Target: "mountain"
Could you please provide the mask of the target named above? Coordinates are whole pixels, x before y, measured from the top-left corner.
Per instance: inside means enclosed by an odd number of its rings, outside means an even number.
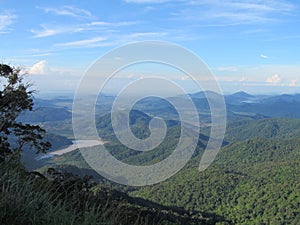
[[[253,95],[247,94],[249,93],[244,92],[240,91],[242,92],[238,92],[231,95],[227,95],[225,96],[225,100],[227,104],[234,104],[251,103],[255,102],[259,100],[259,98]]]
[[[300,104],[296,104],[295,102],[292,102],[284,100],[268,101],[264,100],[266,101],[260,102],[249,103],[245,103],[238,105],[227,105],[228,110],[231,111],[238,113],[252,113],[262,115],[269,117],[280,118],[278,117],[295,118],[300,118]]]
[[[243,99],[252,98],[256,97],[246,92],[242,91],[238,92],[237,92],[229,96],[232,96],[230,97],[241,98],[245,98]]]
[[[212,91],[206,90],[208,91],[195,92],[197,93],[190,94],[188,95],[192,98],[206,98],[208,95],[208,97],[212,97],[212,98],[216,96],[220,97],[220,94],[213,91]]]
[[[62,97],[57,97],[49,99],[38,98],[34,99],[34,108],[44,107],[49,108],[63,108],[69,110],[71,110],[72,109],[73,99],[72,97],[60,96]]]
[[[44,163],[46,162],[37,160],[38,157],[43,155],[45,154],[37,154],[35,150],[27,147],[26,145],[25,147],[21,154],[21,160],[22,162],[28,170],[34,170],[42,167],[46,164]],[[63,136],[52,134],[46,134],[44,138],[46,140],[44,141],[49,141],[52,145],[50,150],[49,151],[49,152],[64,148],[72,144],[72,141],[67,138]]]
[[[230,123],[227,126],[225,137],[226,141],[230,142],[241,141],[257,137],[269,138],[274,139],[288,139],[298,137],[300,137],[300,119],[280,118],[267,118],[269,119],[250,120],[246,120]]]
[[[269,117],[277,118],[281,117],[300,118],[299,104],[295,104],[300,102],[300,94],[290,95],[252,95],[242,91],[229,95],[224,95],[225,102],[227,107],[227,116],[228,121],[247,120],[254,120],[264,118],[271,118]],[[142,111],[153,117],[156,116],[161,117],[167,120],[179,120],[179,115],[173,105],[168,102],[170,100],[180,103],[185,100],[182,96],[178,96],[170,97],[165,99],[154,97],[148,97],[141,100],[136,103],[133,109],[136,110]],[[213,100],[216,96],[220,97],[220,94],[210,91],[206,91],[204,92],[197,92],[189,95],[197,109],[202,123],[207,124],[211,123],[210,112],[210,108],[206,95]],[[96,114],[98,111],[100,116],[109,113],[114,99],[113,97],[107,97],[97,103],[96,109],[97,107]],[[190,113],[190,109],[185,109],[186,113]]]
[[[153,116],[151,116],[142,111],[134,109],[130,111],[129,116],[129,124],[131,129],[134,134],[135,135],[140,138],[146,138],[150,135],[149,124]],[[102,116],[98,116],[96,121],[96,125],[99,135],[104,139],[108,139],[113,138],[114,140],[117,139],[111,135],[115,133],[114,132],[111,121],[111,114],[107,114]],[[120,120],[120,122],[123,122],[124,118],[126,115],[124,111],[117,111],[119,112],[114,112],[114,117],[116,120]],[[175,120],[166,120],[165,122],[168,128],[179,124],[179,122]]]
[[[89,167],[77,150],[44,161],[39,170],[45,172],[50,167],[54,167],[61,171],[74,173],[81,177],[91,174],[98,183],[101,190],[105,187],[112,187],[127,194],[118,192],[117,199],[124,200],[126,204],[131,202],[139,208],[144,208],[149,215],[154,217],[158,215],[149,209],[154,208],[166,212],[168,221],[176,221],[180,224],[213,224],[218,221],[222,224],[300,224],[300,184],[299,180],[300,170],[300,119],[293,118],[300,118],[300,102],[297,95],[255,96],[242,92],[225,96],[227,109],[228,123],[223,146],[213,164],[205,171],[199,173],[198,166],[209,137],[209,105],[203,93],[195,93],[192,98],[199,111],[203,127],[195,153],[189,163],[179,172],[174,176],[159,184],[138,188],[128,187],[112,183],[99,175]],[[146,98],[135,105],[129,116],[130,129],[135,136],[143,140],[150,136],[149,123],[153,117],[160,116],[164,118],[167,125],[167,134],[164,141],[155,149],[147,152],[135,151],[124,146],[117,139],[112,127],[110,114],[104,114],[104,110],[96,115],[96,125],[100,137],[106,140],[105,147],[113,156],[122,162],[141,166],[156,163],[168,157],[176,147],[180,138],[181,126],[177,112],[167,100],[156,98]],[[62,134],[68,137],[72,137],[72,126],[70,118],[63,120],[46,122],[42,124],[56,134]],[[113,112],[119,120],[123,119],[124,111]],[[182,101],[179,95],[171,98],[177,101]],[[110,99],[106,103],[105,109],[109,109]],[[105,190],[102,195],[114,195]],[[194,125],[190,125],[190,132],[193,132]],[[183,111],[193,116],[188,109]],[[185,220],[186,217],[198,220]]]
[[[263,101],[265,103],[269,102],[270,103],[282,102],[282,101],[286,102],[295,103],[300,103],[300,94],[281,94],[283,95],[271,96],[267,97],[269,98],[264,98]]]
[[[221,222],[224,224],[228,224],[224,218],[215,214],[196,211],[187,211],[180,207],[172,206],[165,206],[140,198],[128,196],[126,193],[98,185],[90,181],[90,177],[86,176],[82,179],[69,173],[63,173],[50,167],[45,176],[37,172],[28,172],[18,165],[0,162],[0,175],[1,179],[0,200],[1,211],[0,216],[0,224],[70,224],[70,220],[75,225],[90,224],[133,225],[131,224],[150,225],[154,224],[161,225],[196,224],[214,224]]]
[[[166,158],[171,154],[178,144],[181,132],[181,122],[170,120],[165,121],[167,128],[166,136],[162,143],[154,149],[150,151],[135,151],[123,145],[117,138],[114,133],[111,122],[111,114],[105,115],[97,118],[96,126],[100,137],[106,141],[105,146],[108,151],[116,158],[124,162],[136,165],[143,165],[152,164]],[[132,110],[130,113],[130,127],[132,132],[137,138],[144,139],[150,136],[149,123],[152,117],[138,110]],[[82,168],[86,168],[90,169],[88,165],[84,161],[79,151],[75,151],[44,161],[45,165],[50,164],[65,165],[72,161],[71,165],[75,165]],[[202,134],[199,139],[198,145],[195,152],[195,155],[199,154],[204,148],[208,140],[208,137]],[[122,119],[122,112],[116,112],[116,117]],[[188,129],[193,132],[194,127],[190,126]],[[98,147],[92,147],[96,149]]]
[[[134,105],[133,110],[138,110],[148,114],[152,116],[153,117],[160,117],[169,120],[178,120],[178,113],[174,107],[173,105],[168,102],[168,99],[164,99],[156,97],[148,97],[139,101]]]
[[[300,174],[300,140],[299,138],[281,141],[282,140],[274,140],[257,138],[241,142],[234,143],[222,149],[217,158],[216,162],[203,172],[198,172],[197,167],[191,168],[187,168],[181,171],[173,177],[159,184],[145,187],[131,193],[132,196],[142,197],[161,204],[168,205],[176,205],[187,210],[200,210],[208,212],[217,213],[223,216],[234,224],[298,224],[300,215],[299,207],[300,197],[300,181],[298,178]]]
[[[39,123],[56,121],[69,120],[71,119],[71,112],[63,108],[53,107],[40,107],[38,108],[37,108],[32,111],[28,111],[24,113],[22,113],[17,119],[25,123]]]
[[[248,120],[254,120],[264,118],[272,117],[273,115],[268,111],[263,111],[259,108],[265,107],[266,103],[261,103],[262,99],[264,99],[264,96],[255,96],[244,92],[240,92],[232,95],[223,96],[227,107],[227,121]],[[175,108],[168,101],[176,102],[180,105],[186,101],[183,97],[179,95],[165,99],[156,98],[152,97],[150,98],[146,98],[140,101],[135,105],[134,109],[140,110],[152,116],[159,116],[165,119],[179,120],[179,116]],[[211,120],[210,113],[211,115],[209,103],[206,97],[213,101],[215,97],[220,97],[220,94],[210,91],[205,91],[192,94],[189,94],[198,112],[198,115],[192,115],[191,109],[184,109],[185,113],[186,113],[192,116],[199,116],[201,123],[206,124],[210,124]],[[257,103],[258,107],[254,104]]]

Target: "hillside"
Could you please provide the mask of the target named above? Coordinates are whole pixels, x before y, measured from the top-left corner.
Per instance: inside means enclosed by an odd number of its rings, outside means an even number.
[[[39,153],[41,154],[37,154],[35,150],[27,147],[26,145],[25,147],[21,154],[21,161],[24,166],[29,170],[34,170],[44,166],[46,162],[37,160],[38,157],[43,155],[45,154]],[[51,134],[50,133],[44,136],[45,140],[50,142],[52,145],[50,150],[49,148],[49,153],[52,151],[64,148],[72,144],[71,140],[63,136],[59,135]]]
[[[55,107],[39,107],[37,108],[36,108],[32,111],[27,111],[21,114],[18,119],[23,122],[30,123],[39,123],[57,121],[70,120],[71,118],[71,112],[63,108]]]
[[[134,165],[147,165],[155,163],[168,157],[176,147],[180,137],[181,127],[179,121],[170,120],[166,121],[167,127],[167,131],[165,139],[158,147],[150,151],[143,152],[130,149],[122,144],[116,137],[113,132],[113,129],[111,123],[111,118],[109,114],[97,118],[97,125],[99,136],[106,141],[105,146],[106,148],[113,156],[122,161]],[[131,130],[135,136],[142,139],[148,137],[150,133],[148,125],[152,117],[138,110],[132,110],[130,116],[130,124]],[[50,165],[60,165],[60,167],[70,165],[79,167],[79,168],[91,170],[82,157],[79,151],[77,150],[43,161],[45,166]],[[208,137],[204,135],[200,135],[197,147],[194,156],[198,155],[204,148],[208,139]],[[92,147],[93,149],[97,149],[97,147]]]
[[[163,205],[182,207],[186,210],[195,210],[219,215],[235,224],[279,223],[284,224],[295,224],[299,216],[300,184],[297,178],[300,174],[299,168],[300,150],[299,128],[300,121],[295,119],[286,119],[270,119],[239,121],[228,125],[225,139],[228,143],[220,152],[215,163],[204,172],[199,173],[197,169],[202,152],[208,139],[206,135],[200,135],[198,147],[193,159],[185,168],[173,177],[157,185],[137,189],[127,188],[121,185],[113,184],[97,174],[87,165],[78,151],[74,151],[55,158],[48,162],[62,170],[75,173],[83,177],[85,174],[93,175],[96,180],[107,187],[113,187],[129,193],[133,196],[145,198]],[[168,122],[168,134],[165,142],[154,151],[141,153],[126,148],[117,141],[115,136],[111,135],[112,129],[109,114],[99,118],[97,125],[100,133],[109,141],[106,145],[107,149],[117,158],[127,163],[139,165],[151,164],[161,160],[168,156],[178,141],[180,133],[180,124],[173,122]],[[148,123],[152,117],[139,111],[132,111],[130,118],[131,130],[142,139],[148,136]]]
[[[279,139],[283,138],[284,139],[298,137],[300,137],[300,119],[280,118],[276,118],[274,119],[261,119],[252,121],[248,120],[241,121],[230,123],[228,123],[225,137],[226,141],[232,142],[245,140],[256,137],[269,138],[275,139],[275,138]]]
[[[186,211],[179,207],[169,207],[139,198],[133,198],[122,192],[100,186],[90,182],[88,175],[81,179],[71,174],[61,173],[53,169],[49,169],[47,174],[48,178],[35,172],[33,173],[28,172],[18,165],[0,163],[0,179],[1,183],[0,192],[0,223],[13,225],[42,224],[70,224],[70,220],[74,225],[91,224],[130,225],[135,224],[144,225],[157,224],[168,225],[191,224],[214,224],[218,222],[224,222],[226,225],[226,220],[220,216],[214,214],[195,211]]]
[[[159,184],[147,187],[137,188],[128,187],[110,182],[91,169],[84,160],[78,150],[73,151],[50,159],[43,160],[38,169],[45,174],[50,167],[54,167],[58,170],[76,174],[83,178],[86,174],[93,176],[93,180],[98,182],[101,190],[107,188],[107,190],[116,189],[137,198],[128,198],[139,206],[141,201],[145,203],[144,207],[152,207],[166,210],[167,215],[180,214],[176,209],[185,210],[183,214],[193,218],[191,211],[201,216],[197,219],[207,216],[209,221],[213,221],[217,218],[225,223],[240,224],[298,224],[300,215],[300,186],[299,182],[300,168],[299,162],[300,156],[300,120],[291,118],[273,118],[274,114],[267,112],[263,115],[261,108],[267,108],[269,104],[277,104],[277,99],[268,101],[266,96],[253,96],[242,92],[225,98],[230,102],[228,115],[229,120],[222,149],[219,153],[215,162],[205,171],[200,173],[197,168],[208,139],[210,128],[206,126],[202,127],[198,145],[192,159],[178,174]],[[100,137],[106,141],[105,146],[112,155],[123,162],[135,165],[146,165],[155,163],[168,157],[176,146],[179,140],[181,123],[177,121],[178,115],[173,112],[173,108],[164,101],[153,98],[143,102],[139,102],[130,113],[130,128],[134,135],[142,140],[150,136],[150,131],[148,125],[153,116],[161,116],[166,119],[167,133],[165,140],[154,150],[146,152],[135,151],[124,146],[117,139],[113,132],[110,114],[96,115],[96,124]],[[72,129],[71,120],[44,122],[44,126],[54,133],[72,137]],[[279,97],[288,107],[281,109],[278,115],[287,115],[293,103],[284,97]],[[207,106],[202,93],[194,95],[194,102],[203,107],[205,112]],[[248,110],[256,104],[262,105],[254,111]],[[182,224],[202,224],[198,222],[187,221]],[[118,118],[122,119],[121,112],[115,112]],[[207,116],[205,121],[210,121]],[[181,216],[175,220],[181,220]],[[149,202],[142,199],[151,200]]]
[[[253,139],[248,141],[235,143],[223,148],[219,154],[215,163],[205,171],[200,173],[195,167],[183,170],[175,176],[164,182],[150,187],[144,187],[137,191],[130,193],[134,196],[143,197],[162,204],[181,206],[188,210],[202,210],[219,214],[230,220],[235,224],[298,224],[300,220],[300,183],[298,178],[300,175],[300,138],[286,140]]]

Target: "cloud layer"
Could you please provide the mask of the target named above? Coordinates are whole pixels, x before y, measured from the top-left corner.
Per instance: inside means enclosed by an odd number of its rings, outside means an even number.
[[[45,11],[43,12],[55,14],[61,16],[68,16],[80,19],[93,19],[96,17],[92,15],[92,13],[86,10],[72,6],[66,5],[67,6],[62,6],[58,8],[46,7],[37,7],[43,10]]]
[[[8,27],[14,22],[17,17],[17,16],[7,11],[5,11],[0,13],[0,33],[7,33],[12,30]]]
[[[276,74],[275,75],[268,77],[266,81],[268,83],[275,84],[280,82],[281,80],[281,79],[280,75]]]
[[[46,64],[47,64],[46,60],[41,60],[43,61],[39,61],[39,62],[34,64],[29,70],[28,73],[32,75],[42,75],[46,74]]]

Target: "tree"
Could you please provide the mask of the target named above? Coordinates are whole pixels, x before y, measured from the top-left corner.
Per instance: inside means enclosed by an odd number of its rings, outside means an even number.
[[[4,64],[0,64],[0,161],[4,161],[16,157],[19,159],[20,153],[24,146],[26,145],[37,150],[37,152],[46,152],[52,145],[48,142],[43,140],[42,134],[46,131],[38,125],[24,124],[16,119],[23,112],[27,110],[31,111],[33,108],[33,97],[34,91],[29,89],[31,84],[23,84],[23,75],[20,74],[21,70],[17,68]]]

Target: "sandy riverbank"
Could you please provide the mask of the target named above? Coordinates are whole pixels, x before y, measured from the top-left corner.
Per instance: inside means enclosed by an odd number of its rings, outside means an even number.
[[[63,149],[50,152],[49,154],[54,155],[61,155],[66,153],[69,152],[73,151],[79,148],[91,147],[99,145],[103,145],[104,143],[104,141],[100,140],[80,140],[76,141],[73,141],[73,144]]]

